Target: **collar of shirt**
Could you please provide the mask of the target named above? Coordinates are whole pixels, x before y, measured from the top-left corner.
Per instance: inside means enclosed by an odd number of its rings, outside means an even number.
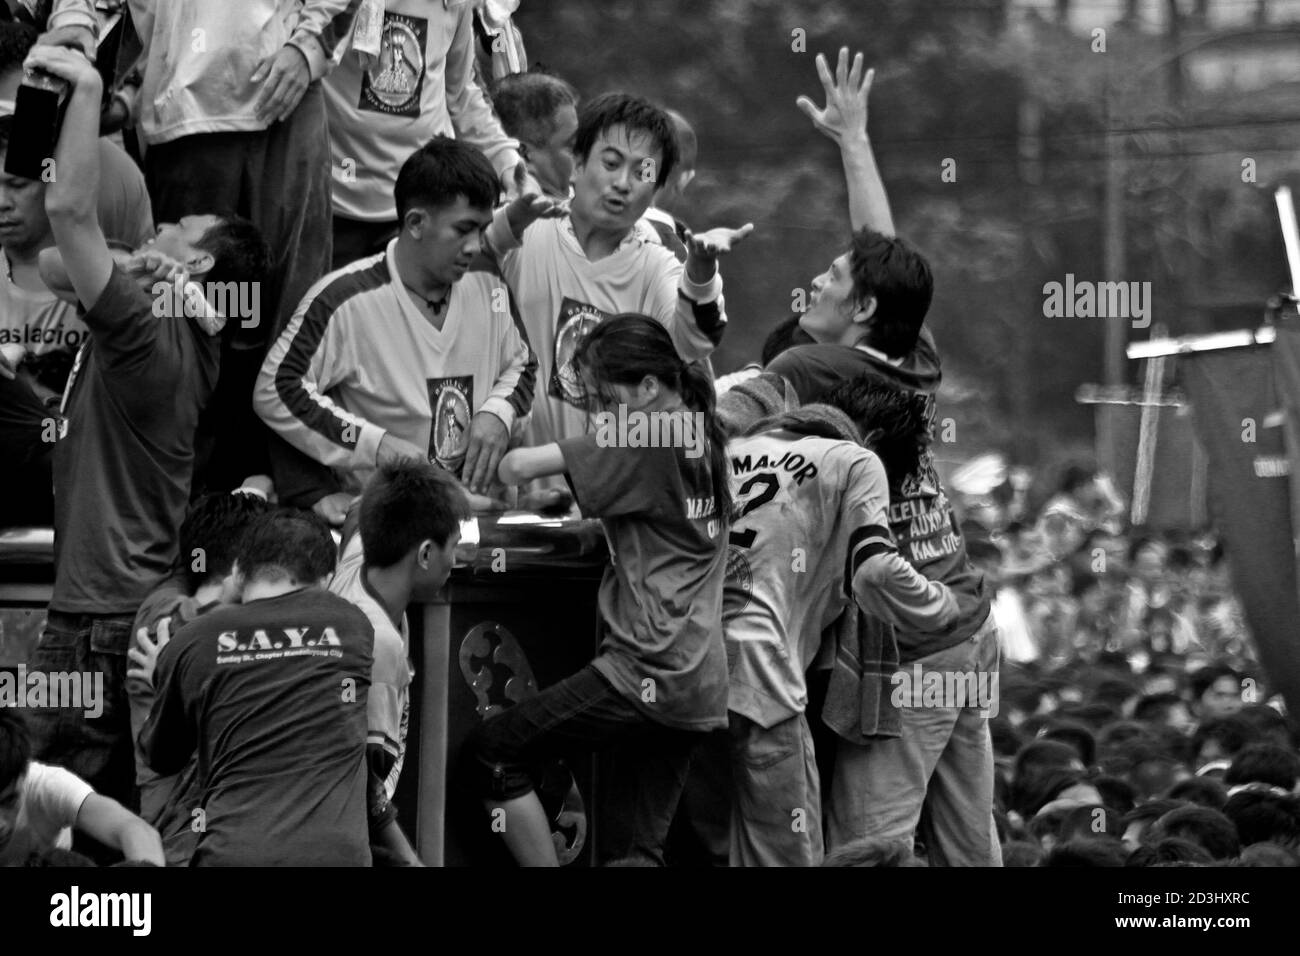
[[[900,367],[904,362],[905,358],[891,358],[884,353],[863,344],[859,344],[854,347],[879,360],[893,367]]]
[[[643,243],[651,240],[649,233],[651,227],[640,218],[622,239],[616,251],[620,251],[629,245]],[[570,215],[565,215],[561,222],[561,228],[577,242],[576,232]]]

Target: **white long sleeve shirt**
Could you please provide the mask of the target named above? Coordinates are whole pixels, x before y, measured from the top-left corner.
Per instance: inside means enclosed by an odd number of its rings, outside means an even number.
[[[667,328],[680,356],[689,362],[707,357],[720,339],[726,323],[721,275],[717,273],[705,284],[692,283],[682,263],[644,220],[637,222],[616,252],[592,263],[576,238],[570,217],[538,220],[525,229],[522,241],[511,233],[504,207],[498,211],[485,236],[517,300],[530,343],[542,359],[543,387],[535,399],[532,419],[525,433],[525,443],[538,445],[586,434],[589,415],[562,400],[557,372],[568,363],[580,338],[605,319],[621,313],[639,313],[655,318]]]
[[[269,122],[256,116],[254,106],[260,87],[250,81],[259,64],[288,44],[297,48],[306,59],[312,81],[325,76],[339,43],[349,29],[359,0],[128,0],[132,18],[143,45],[143,82],[134,111],[145,141],[151,145],[198,133],[264,131]],[[93,0],[57,0],[50,26],[97,25]]]
[[[396,220],[394,189],[401,166],[408,157],[438,133],[462,139],[483,151],[499,176],[519,164],[518,142],[506,135],[473,76],[474,55],[473,4],[462,0],[385,0],[379,57],[367,66],[354,48],[355,32],[361,25],[361,17],[338,50],[338,62],[323,84],[329,118],[332,159],[332,195],[334,214],[351,219],[372,222]]]
[[[339,473],[348,490],[357,491],[374,470],[379,443],[386,431],[416,445],[453,473],[458,473],[468,446],[468,430],[472,416],[483,410],[499,417],[512,432],[521,426],[532,403],[537,363],[523,331],[510,292],[493,265],[482,256],[451,289],[444,326],[438,331],[413,303],[396,271],[394,256],[396,238],[383,254],[360,260],[321,279],[308,293],[267,355],[254,390],[254,405],[261,418],[292,445]]]

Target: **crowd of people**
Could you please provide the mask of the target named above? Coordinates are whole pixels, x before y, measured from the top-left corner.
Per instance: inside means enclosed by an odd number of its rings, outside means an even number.
[[[55,526],[54,594],[28,672],[102,674],[106,699],[99,715],[47,700],[25,712],[0,707],[0,863],[44,865],[118,858],[161,865],[421,865],[393,802],[404,767],[412,682],[407,604],[447,582],[465,518],[515,507],[564,511],[603,523],[610,559],[598,592],[602,645],[590,665],[483,720],[457,757],[457,778],[483,805],[482,821],[522,865],[558,865],[557,812],[537,779],[546,761],[601,751],[607,760],[597,863],[653,866],[677,860],[672,833],[693,832],[709,862],[727,865],[1156,865],[1167,862],[1294,864],[1300,834],[1295,743],[1255,669],[1219,551],[1125,534],[1121,504],[1103,477],[1076,468],[1037,516],[950,501],[931,451],[942,363],[925,321],[935,282],[927,258],[897,233],[866,128],[872,76],[861,56],[816,57],[825,105],[803,95],[795,105],[841,152],[848,200],[847,246],[813,282],[807,310],[774,323],[757,366],[716,379],[709,358],[728,328],[721,265],[754,227],[693,229],[681,220],[698,156],[688,119],[630,92],[586,97],[555,74],[523,70],[522,40],[499,4],[372,0],[130,0],[111,58],[99,42],[105,13],[88,0],[8,2],[0,26],[0,156],[25,149],[24,90],[36,77],[67,90],[49,177],[0,176],[0,445],[14,486],[0,523]]]

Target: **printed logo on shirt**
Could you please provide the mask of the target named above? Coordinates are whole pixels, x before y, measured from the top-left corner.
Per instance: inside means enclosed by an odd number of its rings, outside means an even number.
[[[319,656],[342,657],[341,642],[334,627],[305,627],[241,629],[221,632],[217,636],[216,664],[223,664],[270,660],[299,656]]]
[[[427,380],[432,422],[430,437],[429,457],[445,469],[458,476],[463,465],[468,446],[468,434],[471,418],[471,401],[473,393],[473,376],[459,376]]]
[[[385,12],[382,32],[380,54],[371,67],[363,72],[358,109],[404,116],[418,117],[426,65],[425,54],[428,26],[427,19]]]
[[[737,611],[748,607],[752,600],[753,582],[753,570],[747,554],[748,549],[729,542],[727,549],[724,583],[724,587],[731,592],[730,598],[738,605]]]
[[[75,326],[70,324],[60,324],[52,327],[38,324],[29,324],[14,328],[0,328],[0,345],[12,344],[27,346],[32,353],[39,353],[46,350],[42,346],[52,348],[67,347],[76,349],[85,339],[89,331],[78,321]]]
[[[948,499],[940,489],[937,477],[934,473],[932,460],[927,460],[917,472],[905,479],[897,497],[891,493],[891,503],[888,510],[888,520],[901,552],[914,566],[956,554],[961,549],[962,543]]]
[[[603,321],[613,316],[608,313],[588,304],[566,297],[562,301],[557,319],[552,371],[548,391],[551,396],[581,407],[583,391],[571,365],[572,359],[581,340]]]

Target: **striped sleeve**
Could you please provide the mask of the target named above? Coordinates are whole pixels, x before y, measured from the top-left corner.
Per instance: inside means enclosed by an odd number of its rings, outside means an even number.
[[[717,271],[707,283],[693,283],[686,272],[684,261],[679,261],[668,248],[655,244],[645,247],[650,260],[646,265],[658,273],[654,297],[654,314],[668,329],[680,356],[687,361],[696,361],[707,357],[721,341],[726,321],[722,277]]]
[[[371,266],[342,272],[322,282],[305,298],[273,345],[264,362],[254,390],[254,407],[265,423],[289,443],[320,463],[340,469],[373,466],[384,429],[343,409],[324,394],[351,371],[340,347],[329,347],[331,322],[340,322],[340,314],[357,308],[358,299],[388,283],[387,259],[380,257]]]
[[[487,299],[486,305],[493,317],[493,329],[499,329],[496,362],[492,370],[493,384],[485,400],[477,411],[487,411],[501,419],[512,433],[517,432],[531,411],[537,379],[538,359],[530,344],[514,295],[489,256],[481,256],[471,268],[480,272],[483,281],[481,287]],[[506,311],[510,321],[501,321]]]

